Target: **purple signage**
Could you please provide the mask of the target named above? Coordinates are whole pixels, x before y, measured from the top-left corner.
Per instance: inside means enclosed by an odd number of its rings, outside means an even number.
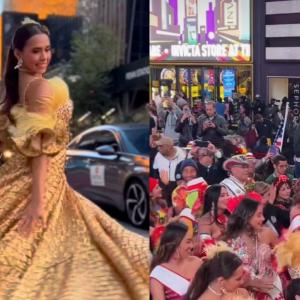
[[[200,61],[249,62],[251,59],[250,18],[250,0],[150,0],[150,59],[155,62],[168,61],[183,61],[198,60]]]

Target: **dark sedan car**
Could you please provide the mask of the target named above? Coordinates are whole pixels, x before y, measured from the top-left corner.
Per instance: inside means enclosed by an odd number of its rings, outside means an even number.
[[[148,217],[148,177],[149,172],[148,145],[149,127],[145,124],[124,124],[120,125],[105,125],[94,127],[85,131],[77,136],[70,142],[67,154],[66,174],[69,184],[76,190],[88,198],[95,202],[110,204],[122,211],[126,212],[129,219],[135,226],[146,225]]]

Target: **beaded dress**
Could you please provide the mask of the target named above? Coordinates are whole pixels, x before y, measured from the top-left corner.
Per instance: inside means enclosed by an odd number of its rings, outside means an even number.
[[[29,108],[26,103],[16,105],[11,109],[12,123],[5,115],[0,116],[1,148],[13,154],[0,168],[0,299],[25,300],[46,300],[145,299],[149,299],[148,284],[148,267],[149,253],[147,240],[124,229],[103,211],[71,188],[66,181],[64,170],[69,133],[68,127],[72,112],[72,103],[69,99],[69,91],[65,82],[57,76],[49,80],[42,78],[31,78],[24,94],[35,99],[30,99],[34,106]],[[42,154],[47,154],[49,161],[46,177],[46,188],[45,195],[47,228],[37,228],[27,238],[20,235],[17,229],[23,210],[31,200],[32,180],[30,160]]]

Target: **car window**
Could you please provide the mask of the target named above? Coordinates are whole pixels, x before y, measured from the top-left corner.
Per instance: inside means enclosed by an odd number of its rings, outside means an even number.
[[[108,145],[112,146],[115,150],[116,151],[120,151],[119,146],[117,141],[115,137],[112,132],[105,130],[101,131],[95,131],[91,133],[85,134],[87,135],[82,136],[79,143],[76,145],[76,149],[85,150],[90,150],[94,151],[100,146]]]
[[[78,143],[79,145],[80,139],[78,135],[76,138],[72,140],[72,141],[68,146],[69,149],[77,149],[78,147]]]
[[[149,147],[149,140],[148,142],[149,136],[149,128],[147,127],[141,127],[139,128],[130,128],[123,130],[124,134],[124,138],[126,141],[127,148],[130,153],[137,154],[148,155],[150,150]]]

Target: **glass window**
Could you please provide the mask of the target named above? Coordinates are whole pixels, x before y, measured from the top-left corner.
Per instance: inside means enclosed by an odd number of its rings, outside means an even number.
[[[198,69],[191,69],[191,95],[193,100],[201,98],[202,94],[201,95],[202,89],[201,71],[201,68],[196,68]]]
[[[210,100],[215,99],[215,69],[213,68],[204,68],[203,71],[203,91],[202,95],[204,100]]]
[[[174,95],[176,88],[176,73],[174,68],[163,68],[160,74],[160,80],[161,86],[160,85],[161,92],[160,90],[161,94],[162,97],[167,96],[174,96]]]
[[[150,150],[149,147],[149,130],[146,126],[145,128],[129,128],[122,131],[124,131],[124,135],[125,143],[127,147],[129,153],[135,154],[139,154],[148,155]]]
[[[183,92],[187,97],[188,99],[189,97],[189,89],[188,85],[189,79],[188,69],[186,68],[180,68],[178,69],[179,75],[179,91]]]
[[[226,97],[233,97],[235,93],[239,96],[245,96],[252,97],[252,71],[251,66],[247,65],[221,65],[215,66],[210,65],[204,66],[190,67],[182,68],[184,67],[154,68],[151,70],[152,84],[152,98],[159,91],[161,96],[164,96],[165,94],[173,96],[176,90],[184,93],[187,99],[192,100],[192,104],[196,99],[209,100],[216,100],[219,96],[223,99]]]
[[[81,138],[79,143],[73,147],[72,146],[70,147],[74,149],[87,150],[95,151],[99,146],[107,145],[111,145],[116,151],[120,151],[119,146],[117,141],[113,133],[109,131],[94,131],[94,132],[86,134]]]
[[[240,95],[249,96],[251,97],[252,84],[251,79],[251,68],[248,66],[244,66],[246,67],[238,67],[237,70],[237,91]]]

